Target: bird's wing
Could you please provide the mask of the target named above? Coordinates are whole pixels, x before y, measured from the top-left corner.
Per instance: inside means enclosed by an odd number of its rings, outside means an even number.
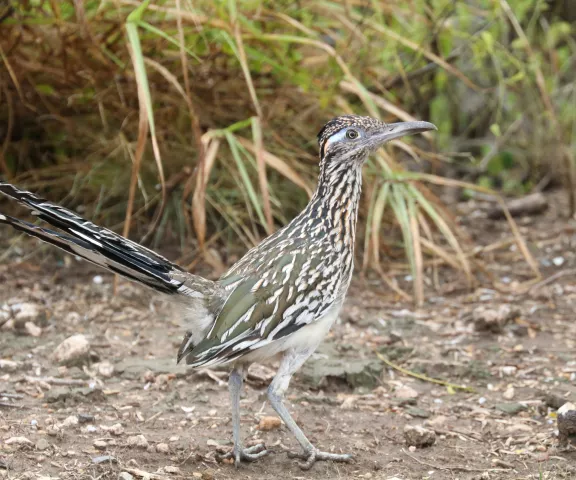
[[[314,257],[300,253],[291,253],[280,256],[263,271],[256,270],[247,276],[231,275],[220,282],[231,292],[224,303],[210,331],[201,342],[189,349],[183,348],[179,353],[179,360],[187,356],[187,363],[194,366],[211,365],[226,363],[288,335],[319,318],[332,305],[336,292],[335,282],[326,281],[330,274],[322,257]]]

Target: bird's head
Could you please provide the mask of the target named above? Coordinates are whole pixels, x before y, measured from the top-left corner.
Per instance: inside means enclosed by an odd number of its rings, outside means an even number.
[[[320,148],[320,159],[324,162],[336,162],[340,164],[362,164],[371,153],[388,141],[404,136],[436,129],[433,124],[421,121],[403,122],[386,124],[375,118],[352,115],[346,115],[337,117],[328,122],[317,135]]]

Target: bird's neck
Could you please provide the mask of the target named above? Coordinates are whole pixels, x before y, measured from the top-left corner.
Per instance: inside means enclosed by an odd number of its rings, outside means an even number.
[[[349,248],[353,248],[362,182],[361,165],[333,166],[322,165],[317,188],[310,202],[302,214],[307,217],[314,218],[318,226],[335,241],[342,242]]]

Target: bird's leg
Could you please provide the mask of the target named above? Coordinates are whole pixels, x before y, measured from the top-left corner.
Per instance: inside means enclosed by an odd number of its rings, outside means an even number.
[[[247,448],[243,448],[240,431],[240,397],[242,389],[244,372],[242,366],[237,366],[232,371],[229,378],[229,390],[231,399],[232,415],[233,441],[234,445],[232,451],[222,457],[224,459],[228,459],[233,458],[236,467],[240,466],[241,461],[253,461],[269,453],[264,444],[260,444]]]
[[[293,419],[283,402],[284,394],[288,387],[292,376],[312,353],[313,349],[302,351],[288,350],[283,358],[279,369],[268,389],[268,398],[272,406],[285,424],[295,437],[303,449],[303,453],[299,454],[290,454],[288,456],[302,458],[306,461],[299,466],[305,470],[310,469],[317,460],[329,460],[343,462],[351,462],[352,456],[348,454],[337,454],[319,451],[308,439],[300,428]]]

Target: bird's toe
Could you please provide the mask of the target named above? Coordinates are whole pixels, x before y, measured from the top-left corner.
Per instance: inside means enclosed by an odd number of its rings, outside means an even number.
[[[311,449],[313,450],[301,452],[288,452],[289,458],[296,458],[304,460],[304,462],[299,462],[299,465],[302,470],[309,470],[314,465],[316,461],[329,461],[349,463],[353,460],[353,456],[349,454],[338,454],[320,451],[316,449]]]
[[[220,460],[234,460],[234,465],[239,468],[242,462],[251,462],[256,460],[271,453],[264,444],[258,444],[251,447],[245,448],[240,447],[238,448],[235,447],[233,450],[219,457]]]

